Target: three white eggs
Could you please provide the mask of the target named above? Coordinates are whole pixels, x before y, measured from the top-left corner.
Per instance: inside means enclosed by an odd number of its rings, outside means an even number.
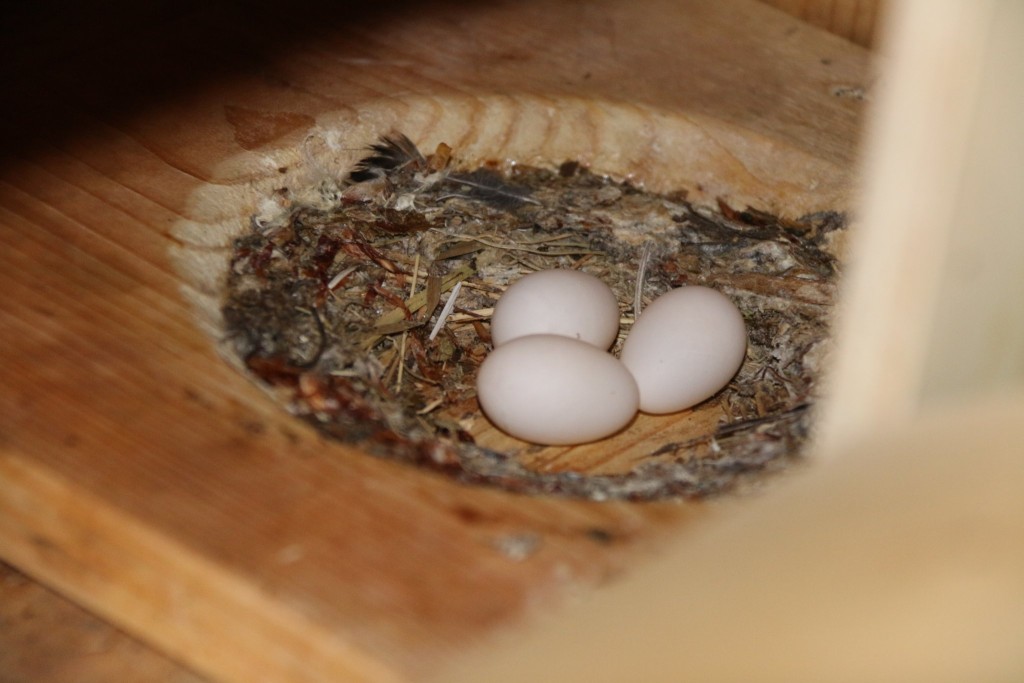
[[[484,413],[501,430],[520,439],[544,445],[571,445],[594,441],[616,433],[628,425],[639,411],[654,413],[678,412],[710,397],[727,384],[743,363],[747,342],[746,326],[738,309],[725,295],[707,287],[689,286],[673,290],[655,300],[633,324],[618,359],[608,352],[619,332],[619,309],[615,294],[600,279],[580,271],[557,269],[528,274],[508,287],[495,306],[491,322],[493,350],[480,367],[477,380],[477,396]]]

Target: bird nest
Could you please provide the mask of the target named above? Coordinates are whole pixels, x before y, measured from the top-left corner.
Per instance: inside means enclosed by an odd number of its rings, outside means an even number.
[[[461,169],[445,144],[426,157],[404,136],[393,134],[376,142],[345,179],[323,183],[301,201],[295,191],[280,190],[287,210],[271,221],[253,219],[251,228],[234,242],[223,312],[228,348],[289,410],[333,438],[356,445],[363,451],[440,471],[466,482],[494,485],[520,492],[637,500],[713,494],[782,469],[797,459],[807,436],[834,295],[837,261],[830,248],[844,221],[838,213],[821,213],[790,221],[752,210],[738,211],[720,203],[717,212],[689,204],[685,193],[656,194],[591,173],[574,161],[552,169],[493,164]],[[490,346],[488,316],[504,288],[526,273],[549,268],[578,269],[603,279],[619,298],[624,333],[643,304],[673,287],[698,283],[726,292],[742,311],[750,334],[747,358],[733,381],[714,397],[678,416],[640,416],[625,431],[601,442],[570,448],[538,447],[502,435],[482,416],[475,394],[475,375]]]

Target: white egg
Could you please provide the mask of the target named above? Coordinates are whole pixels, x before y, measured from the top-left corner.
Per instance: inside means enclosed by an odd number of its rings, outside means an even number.
[[[594,441],[615,433],[627,425],[636,414],[639,402],[639,391],[633,377],[618,359],[596,347],[572,338],[554,335],[531,335],[512,340],[491,352],[479,368],[477,383],[478,400],[487,417],[501,430],[523,440],[546,445],[569,445]]]
[[[641,314],[629,332],[622,350],[621,359],[635,379],[640,391],[640,410],[650,413],[671,413],[690,407],[712,396],[725,386],[739,369],[745,357],[747,342],[746,328],[741,313],[728,297],[713,289],[697,286],[688,286],[670,291],[655,300]]]
[[[495,348],[515,338],[537,334],[551,334],[575,338],[602,349],[608,349],[617,336],[619,324],[619,311],[617,299],[609,287],[597,277],[578,271],[563,269],[553,269],[528,274],[509,286],[497,302],[491,320],[491,336]]]

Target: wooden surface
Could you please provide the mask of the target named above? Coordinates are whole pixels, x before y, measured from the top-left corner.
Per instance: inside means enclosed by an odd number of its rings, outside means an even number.
[[[110,683],[114,681],[135,681],[147,683],[205,683],[201,678],[137,640],[130,637],[10,567],[0,563],[0,683]]]
[[[870,47],[877,45],[878,35],[886,8],[890,3],[879,0],[762,0],[762,1],[810,24],[845,38],[859,45]]]
[[[702,506],[605,504],[523,497],[465,487],[329,443],[291,420],[217,356],[209,332],[219,245],[251,215],[284,160],[295,177],[319,171],[395,124],[426,146],[443,139],[470,156],[553,162],[579,157],[599,171],[632,177],[657,189],[688,189],[699,202],[723,197],[789,215],[848,206],[862,100],[843,94],[868,85],[865,52],[752,2],[693,2],[452,4],[426,3],[376,10],[303,4],[130,7],[107,28],[83,32],[74,12],[64,27],[27,21],[4,80],[24,96],[3,113],[12,134],[0,176],[2,331],[6,356],[0,399],[0,556],[95,612],[214,678],[227,681],[384,681],[424,675],[454,660],[492,629],[542,611],[640,562],[668,532],[687,530],[702,514]]]

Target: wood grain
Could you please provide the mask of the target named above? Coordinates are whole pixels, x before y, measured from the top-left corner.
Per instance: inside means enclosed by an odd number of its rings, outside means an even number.
[[[112,681],[144,681],[148,683],[205,683],[199,677],[177,664],[6,565],[0,564],[0,680],[4,683],[108,683]]]
[[[52,77],[43,87],[29,57],[14,81],[29,101],[2,114],[18,132],[0,169],[0,322],[7,361],[0,373],[0,557],[212,678],[228,681],[390,681],[434,671],[490,631],[600,584],[648,555],[661,537],[687,529],[703,512],[702,505],[628,505],[524,497],[463,486],[330,443],[293,421],[218,356],[211,335],[224,245],[280,179],[333,171],[378,131],[397,124],[426,146],[443,139],[471,156],[557,162],[568,156],[657,188],[684,188],[704,202],[717,196],[788,214],[846,207],[863,102],[835,95],[836,86],[868,86],[865,52],[751,2],[651,2],[412,4],[397,13],[309,4],[164,8],[159,20],[47,58]]]
[[[877,43],[877,38],[882,16],[888,3],[881,0],[762,0],[762,1],[804,21],[866,47],[874,47]]]

